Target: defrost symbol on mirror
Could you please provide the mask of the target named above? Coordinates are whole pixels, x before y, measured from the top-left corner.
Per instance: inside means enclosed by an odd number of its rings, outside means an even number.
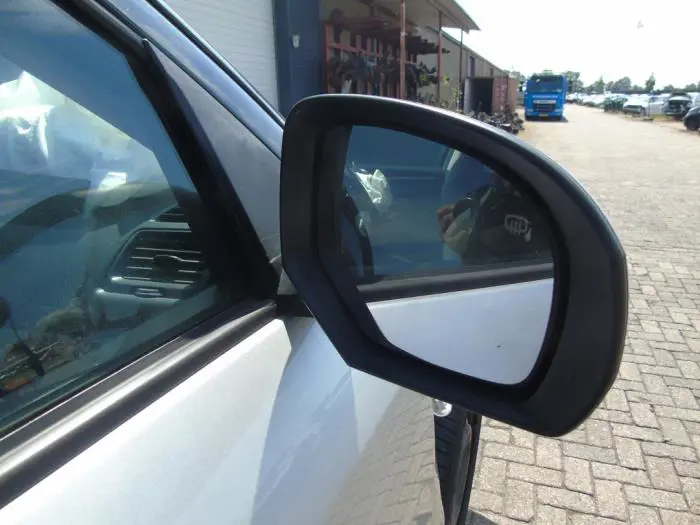
[[[522,236],[526,243],[532,239],[532,226],[529,220],[525,217],[520,215],[506,214],[504,224],[505,229],[512,235],[516,237],[520,237]]]

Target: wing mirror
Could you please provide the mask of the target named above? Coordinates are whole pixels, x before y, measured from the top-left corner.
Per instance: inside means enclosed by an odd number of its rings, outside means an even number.
[[[299,293],[349,366],[392,382],[540,434],[560,435],[579,425],[602,400],[616,376],[622,354],[627,318],[627,272],[624,250],[605,216],[576,179],[539,151],[507,133],[453,112],[404,101],[355,95],[325,95],[303,100],[289,113],[284,133],[281,179],[281,236],[284,268]]]

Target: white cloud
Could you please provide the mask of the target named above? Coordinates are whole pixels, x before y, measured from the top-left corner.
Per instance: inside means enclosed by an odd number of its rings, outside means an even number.
[[[585,83],[593,82],[601,75],[607,80],[615,80],[628,75],[633,83],[642,84],[653,71],[659,87],[669,84],[681,85],[700,81],[700,70],[696,66],[700,48],[693,22],[700,19],[700,3],[696,0],[678,0],[670,4],[646,0],[589,0],[574,3],[558,0],[458,0],[482,29],[464,36],[464,43],[500,67],[506,69],[516,69],[528,74],[545,69],[557,71],[572,70],[580,72]]]

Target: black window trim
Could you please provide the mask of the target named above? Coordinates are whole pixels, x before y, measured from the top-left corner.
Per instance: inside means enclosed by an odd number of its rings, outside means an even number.
[[[220,228],[229,228],[240,255],[243,251],[244,275],[250,276],[251,293],[243,300],[199,323],[171,341],[150,350],[106,377],[73,394],[0,439],[0,508],[4,506],[158,398],[278,316],[275,299],[278,277],[252,227],[231,185],[205,141],[205,137],[192,128],[185,109],[178,105],[173,87],[162,74],[146,42],[94,1],[46,0],[106,41],[125,56],[141,88],[163,124],[202,200],[210,210],[216,210],[215,218]],[[96,403],[101,403],[101,410],[84,419],[78,418]],[[224,199],[234,199],[223,207]],[[198,176],[204,169],[206,176]]]
[[[161,119],[200,196],[215,219],[219,230],[214,243],[221,239],[221,232],[230,232],[231,242],[226,245],[219,244],[219,249],[227,251],[226,260],[240,262],[244,265],[243,272],[251,277],[258,289],[250,290],[259,298],[273,298],[277,289],[278,276],[240,201],[220,161],[184,95],[180,91],[175,82],[169,78],[152,44],[147,40],[141,40],[150,75],[143,74],[139,83]],[[132,68],[135,72],[140,65],[133,64]]]

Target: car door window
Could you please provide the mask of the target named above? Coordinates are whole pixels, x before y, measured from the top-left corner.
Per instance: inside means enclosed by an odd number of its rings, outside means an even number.
[[[548,263],[552,260],[549,227],[520,188],[516,188],[495,170],[465,153],[447,148],[432,141],[390,130],[359,126],[353,128],[346,158],[345,181],[346,200],[345,225],[342,229],[343,245],[352,266],[360,277],[367,279],[408,274],[431,274],[467,268],[478,270]]]
[[[213,270],[218,254],[207,247],[218,233],[207,231],[207,243],[198,227],[208,213],[157,115],[134,76],[126,58],[99,37],[48,2],[33,0],[0,14],[0,435],[79,389],[176,337],[188,328],[245,297],[245,281],[232,263],[225,277]]]

